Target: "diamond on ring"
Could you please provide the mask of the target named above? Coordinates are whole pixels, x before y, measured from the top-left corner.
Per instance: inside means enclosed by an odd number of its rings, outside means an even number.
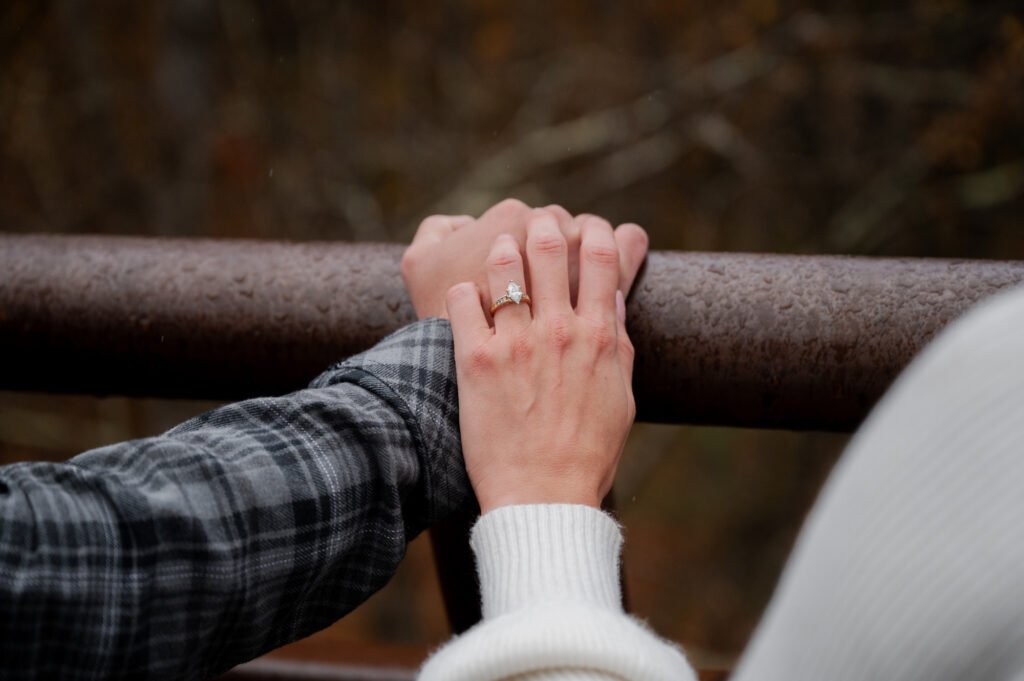
[[[507,305],[524,303],[530,305],[531,299],[514,280],[510,280],[504,295],[497,299],[490,308],[491,316],[499,309]]]
[[[523,296],[522,288],[514,281],[510,279],[506,292],[508,296],[515,304],[519,304]]]

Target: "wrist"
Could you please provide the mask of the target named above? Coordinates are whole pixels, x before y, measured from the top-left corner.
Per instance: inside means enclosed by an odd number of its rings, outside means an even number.
[[[476,493],[482,514],[512,506],[539,505],[553,505],[562,504],[584,506],[600,510],[602,497],[596,490],[585,488],[573,488],[555,484],[547,487],[534,484],[529,487],[512,483],[495,490],[478,490]]]

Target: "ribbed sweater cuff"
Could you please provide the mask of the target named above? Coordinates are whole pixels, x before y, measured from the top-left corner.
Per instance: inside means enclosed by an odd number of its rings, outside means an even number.
[[[567,600],[587,603],[613,611],[622,611],[619,564],[622,536],[619,526],[610,516],[593,507],[567,504],[507,505],[483,515],[473,528],[470,542],[475,554],[481,587],[483,617],[487,619],[511,612],[528,605]]]

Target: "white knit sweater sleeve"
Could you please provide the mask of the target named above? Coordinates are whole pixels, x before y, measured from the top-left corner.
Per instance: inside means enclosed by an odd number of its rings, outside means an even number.
[[[469,631],[447,643],[428,660],[420,672],[420,681],[670,681],[695,681],[695,673],[679,649],[661,639],[622,610],[619,577],[619,558],[623,534],[613,519],[597,509],[579,504],[505,506],[485,514],[473,528],[471,539],[481,584],[483,620]]]

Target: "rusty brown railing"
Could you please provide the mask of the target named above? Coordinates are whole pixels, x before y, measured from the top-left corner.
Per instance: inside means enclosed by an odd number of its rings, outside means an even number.
[[[398,269],[402,245],[139,238],[0,235],[0,345],[9,361],[0,376],[0,388],[105,394],[226,398],[285,392],[299,387],[333,361],[364,349],[414,318]],[[640,420],[806,429],[853,430],[899,371],[940,328],[980,298],[1024,280],[1024,262],[1008,262],[705,253],[652,252],[628,302],[630,333],[637,348],[635,383]]]

